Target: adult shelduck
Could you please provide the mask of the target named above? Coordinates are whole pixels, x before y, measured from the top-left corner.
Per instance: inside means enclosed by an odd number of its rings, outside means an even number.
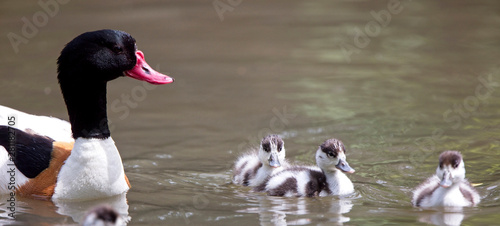
[[[458,151],[444,151],[439,157],[439,164],[436,170],[436,174],[425,181],[414,190],[412,202],[414,206],[425,207],[436,207],[440,206],[449,207],[455,207],[476,206],[480,201],[480,196],[476,190],[465,178],[465,168],[462,156]]]
[[[99,30],[81,34],[66,45],[58,59],[58,80],[66,104],[71,126],[67,122],[55,118],[31,115],[5,107],[0,106],[0,146],[0,168],[0,193],[20,194],[24,196],[50,198],[60,200],[83,200],[111,196],[124,193],[131,187],[125,174],[121,158],[109,131],[106,107],[106,88],[107,82],[122,76],[127,76],[154,84],[164,84],[173,82],[173,79],[154,70],[146,63],[143,53],[136,48],[135,39],[125,32],[114,30]],[[17,127],[8,127],[13,124]]]
[[[233,171],[233,183],[239,185],[255,187],[260,185],[270,176],[288,167],[289,163],[285,159],[286,153],[283,140],[278,135],[272,134],[263,138],[260,144],[259,150],[256,152],[254,151],[239,157],[236,162]]]
[[[294,166],[275,174],[266,181],[264,190],[271,196],[304,196],[311,197],[316,196],[339,195],[345,195],[355,192],[351,180],[342,172],[352,173],[355,171],[349,165],[346,160],[345,152],[345,148],[342,142],[336,139],[328,139],[321,145],[316,152],[316,162],[319,167],[309,166]]]

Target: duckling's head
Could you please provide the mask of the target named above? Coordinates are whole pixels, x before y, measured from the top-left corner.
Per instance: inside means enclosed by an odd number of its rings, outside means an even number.
[[[334,139],[327,139],[323,144],[322,143],[316,153],[316,161],[318,166],[324,171],[328,171],[332,172],[338,170],[349,173],[353,173],[356,171],[350,167],[346,160],[345,152],[345,148],[343,144],[340,140]]]
[[[260,161],[265,165],[275,168],[281,167],[285,160],[285,149],[283,140],[277,135],[273,134],[267,136],[262,139],[260,147],[258,154]]]
[[[112,207],[108,205],[99,205],[88,212],[82,224],[84,226],[95,226],[99,225],[106,226],[125,225],[126,223],[122,218],[118,212]]]
[[[439,157],[439,164],[436,170],[436,174],[441,181],[440,185],[445,188],[452,186],[454,184],[456,184],[465,179],[465,169],[464,162],[461,155],[459,151],[444,151]]]

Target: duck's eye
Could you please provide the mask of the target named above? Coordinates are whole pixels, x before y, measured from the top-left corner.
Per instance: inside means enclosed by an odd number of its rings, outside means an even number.
[[[118,53],[122,53],[123,52],[123,48],[121,47],[122,46],[116,45],[112,47],[113,52]]]
[[[278,146],[277,149],[279,153],[282,149],[282,146]]]
[[[269,152],[270,152],[270,146],[267,144],[263,144],[265,145],[262,145],[264,151]]]
[[[334,158],[335,157],[333,153],[332,152],[328,152],[327,155],[332,158]]]

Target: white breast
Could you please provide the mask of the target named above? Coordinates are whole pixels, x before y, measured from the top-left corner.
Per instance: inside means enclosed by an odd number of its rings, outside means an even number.
[[[423,207],[446,206],[444,207],[459,207],[470,206],[471,202],[464,198],[459,188],[460,187],[456,185],[448,188],[439,187],[430,195],[422,199],[420,206]]]
[[[353,184],[349,178],[343,173],[337,170],[336,171],[331,174],[333,175],[326,175],[327,181],[331,194],[338,195],[345,195],[350,194],[354,192],[354,188]]]
[[[472,188],[467,180],[463,180],[447,188],[444,188],[439,185],[440,179],[435,175],[425,181],[414,190],[413,198],[412,200],[413,204],[422,207],[434,207],[438,206],[451,207],[457,207],[474,206],[480,202],[480,197],[476,190]],[[461,189],[471,194],[472,201],[466,198],[462,192]]]
[[[80,199],[85,200],[111,196],[121,194],[127,191],[129,187],[125,179],[125,175],[121,158],[112,138],[110,137],[106,139],[94,139],[78,138],[75,142],[74,147],[70,155],[62,167],[58,176],[57,182],[53,199]]]

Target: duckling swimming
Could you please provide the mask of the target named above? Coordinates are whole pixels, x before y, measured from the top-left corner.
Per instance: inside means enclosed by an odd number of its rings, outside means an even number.
[[[283,140],[277,135],[272,134],[267,136],[262,139],[258,152],[254,152],[240,156],[236,162],[233,172],[233,183],[245,186],[250,186],[254,187],[262,184],[270,176],[280,171],[289,166],[289,164],[285,159],[285,149]]]
[[[462,156],[458,151],[444,151],[439,157],[439,164],[436,170],[436,174],[425,181],[414,190],[412,203],[416,206],[423,207],[435,207],[440,206],[453,207],[476,206],[480,201],[480,197],[478,193],[465,178],[465,168]]]
[[[308,166],[294,166],[273,175],[266,183],[264,188],[256,188],[256,190],[261,190],[266,191],[268,195],[275,196],[305,196],[309,197],[316,196],[339,195],[346,195],[354,192],[353,184],[350,180],[343,172],[352,173],[356,171],[350,167],[346,160],[345,152],[345,148],[342,142],[336,139],[329,139],[320,145],[316,153],[316,160],[318,167]]]

